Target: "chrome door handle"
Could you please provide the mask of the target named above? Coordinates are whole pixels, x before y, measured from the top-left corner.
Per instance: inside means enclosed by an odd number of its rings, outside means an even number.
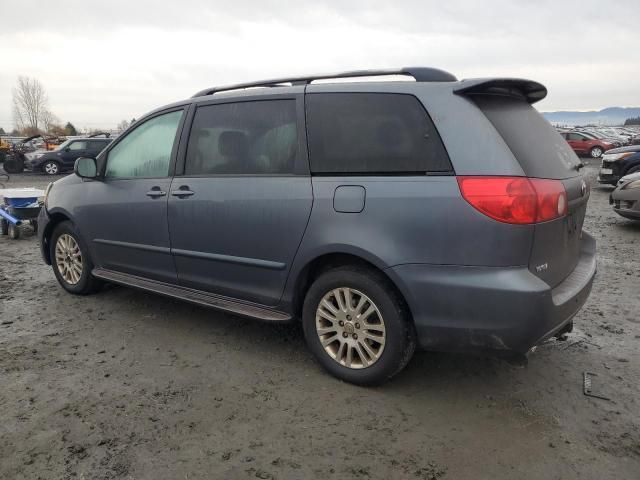
[[[171,191],[171,195],[176,196],[181,198],[191,196],[195,194],[196,193],[188,189],[188,187],[184,187],[186,188],[180,188],[176,190]]]
[[[161,197],[166,195],[166,192],[159,189],[152,189],[145,194],[148,196],[154,198]]]

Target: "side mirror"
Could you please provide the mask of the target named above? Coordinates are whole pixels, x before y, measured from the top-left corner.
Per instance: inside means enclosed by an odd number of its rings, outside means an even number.
[[[64,150],[65,152],[69,152],[71,150],[70,147],[66,147]]]
[[[582,141],[588,141],[588,139],[586,138],[582,138]]]
[[[82,178],[93,179],[97,178],[97,167],[96,160],[92,158],[80,157],[75,161],[74,168],[74,173],[78,176]]]

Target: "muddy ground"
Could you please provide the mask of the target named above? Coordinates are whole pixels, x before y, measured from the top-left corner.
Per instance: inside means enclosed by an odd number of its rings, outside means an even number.
[[[160,479],[231,478],[290,479],[314,478],[409,479],[640,479],[640,225],[614,215],[606,201],[610,190],[595,185],[595,165],[586,170],[593,186],[585,228],[598,239],[599,269],[590,300],[575,319],[576,329],[565,342],[551,341],[537,348],[526,368],[517,368],[496,359],[419,352],[403,373],[384,387],[367,389],[344,384],[323,372],[307,352],[299,325],[276,326],[242,319],[122,287],[113,287],[90,297],[74,297],[63,292],[50,269],[42,263],[35,237],[27,232],[21,240],[0,239],[0,478],[13,479]],[[47,179],[40,175],[15,175],[7,186],[46,185]],[[594,372],[593,390],[611,400],[586,397],[581,389],[584,371]]]

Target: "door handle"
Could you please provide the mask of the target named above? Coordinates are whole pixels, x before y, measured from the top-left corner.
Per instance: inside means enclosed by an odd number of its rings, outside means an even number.
[[[154,198],[161,197],[166,195],[166,192],[161,190],[158,186],[153,188],[145,194],[152,198]]]
[[[176,196],[180,198],[191,196],[195,194],[195,192],[191,191],[188,186],[182,186],[175,190],[171,191],[171,195]]]

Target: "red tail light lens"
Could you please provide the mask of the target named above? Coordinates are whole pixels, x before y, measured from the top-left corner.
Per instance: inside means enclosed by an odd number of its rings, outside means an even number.
[[[472,177],[465,176],[457,178],[460,190],[465,200],[482,213],[498,221],[514,224],[529,224],[547,221],[564,216],[567,212],[567,201],[566,192],[561,181],[555,180],[520,177]]]

